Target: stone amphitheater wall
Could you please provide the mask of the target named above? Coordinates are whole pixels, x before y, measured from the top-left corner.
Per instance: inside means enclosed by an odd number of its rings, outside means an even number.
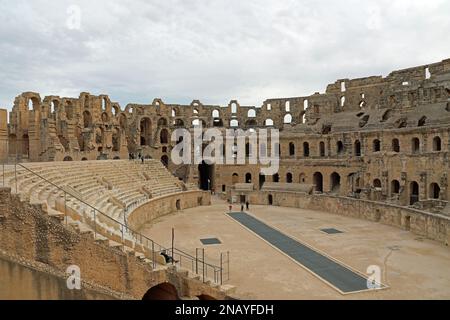
[[[100,298],[141,299],[150,288],[159,284],[168,282],[174,285],[181,297],[194,297],[205,294],[218,299],[225,299],[228,295],[220,288],[211,286],[189,276],[187,272],[161,266],[153,271],[151,265],[137,258],[133,252],[125,252],[119,248],[110,247],[106,241],[95,241],[92,233],[79,233],[67,226],[58,218],[48,216],[41,204],[32,205],[26,201],[21,201],[18,196],[11,194],[10,188],[0,188],[0,241],[2,245],[0,256],[0,269],[5,276],[1,276],[0,297],[6,299],[20,298],[71,299]],[[62,290],[67,278],[66,269],[72,265],[77,265],[81,270],[82,291],[76,294]],[[14,289],[23,287],[25,290]]]
[[[154,220],[165,215],[181,210],[191,208],[202,205],[210,205],[211,201],[211,195],[209,192],[199,191],[189,191],[177,194],[172,194],[156,198],[141,205],[131,212],[128,218],[128,223],[131,228],[138,230],[146,223],[150,223]]]
[[[408,230],[417,235],[423,237],[440,242],[448,246],[450,243],[450,217],[442,215],[430,213],[412,208],[405,207],[374,201],[318,194],[310,195],[304,193],[275,191],[260,191],[249,194],[249,199],[252,204],[270,205],[269,200],[270,195],[272,199],[272,205],[320,211],[356,218],[364,219]]]

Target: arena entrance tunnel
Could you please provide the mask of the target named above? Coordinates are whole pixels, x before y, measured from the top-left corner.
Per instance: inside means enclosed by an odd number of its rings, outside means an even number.
[[[208,165],[205,161],[201,161],[203,162],[198,166],[199,178],[199,189],[207,191],[212,190],[214,175],[214,165]]]

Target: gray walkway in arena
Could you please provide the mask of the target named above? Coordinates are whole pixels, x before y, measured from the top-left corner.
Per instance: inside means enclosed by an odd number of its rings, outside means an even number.
[[[234,213],[228,213],[231,217],[265,240],[308,269],[312,272],[326,281],[344,293],[349,293],[357,291],[368,290],[366,278],[329,258],[295,240],[244,212],[236,212]]]

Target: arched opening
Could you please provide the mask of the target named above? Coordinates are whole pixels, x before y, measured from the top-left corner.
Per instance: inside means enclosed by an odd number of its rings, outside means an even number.
[[[246,183],[252,183],[252,177],[251,173],[247,173],[245,177]]]
[[[219,110],[216,109],[212,111],[212,117],[214,118],[218,118],[220,117],[220,113]]]
[[[441,138],[438,136],[437,136],[433,138],[433,151],[441,151]]]
[[[339,193],[340,189],[340,176],[338,173],[334,172],[333,172],[330,177],[330,191],[333,193]]]
[[[168,122],[167,123],[167,119],[163,118],[160,118],[158,121],[157,125],[160,127],[162,127],[167,126]]]
[[[262,188],[264,183],[265,183],[265,175],[261,174],[259,174],[259,189],[261,189]]]
[[[299,176],[299,183],[305,183],[306,179],[305,173],[301,173]]]
[[[230,121],[230,127],[235,128],[239,126],[239,121],[235,119],[234,119]]]
[[[268,126],[273,126],[274,124],[273,120],[271,119],[266,119],[265,121],[265,125]]]
[[[166,167],[168,167],[169,161],[169,159],[167,155],[163,155],[161,158],[161,160],[162,164]]]
[[[237,112],[237,105],[234,101],[231,105],[231,112],[232,114],[236,114]]]
[[[273,205],[273,197],[270,193],[268,196],[268,203],[269,205]]]
[[[319,144],[319,149],[320,157],[325,157],[325,144],[322,140]]]
[[[246,126],[249,127],[256,127],[257,125],[257,124],[256,120],[252,119],[247,121],[246,122]]]
[[[292,122],[292,115],[290,114],[286,114],[284,118],[284,124],[291,124]]]
[[[381,145],[380,140],[376,139],[374,140],[373,141],[373,152],[379,152],[381,149]]]
[[[218,118],[215,118],[213,121],[213,126],[216,127],[223,127],[223,123],[222,119]]]
[[[146,145],[150,146],[151,145],[151,141],[152,129],[151,122],[150,118],[146,117],[144,118],[142,118],[140,122],[140,136],[141,146],[145,146]]]
[[[382,188],[381,181],[380,179],[375,179],[373,182],[373,187],[376,188],[380,189]]]
[[[279,174],[277,173],[272,176],[272,181],[278,183],[279,181]]]
[[[105,124],[109,122],[109,117],[107,113],[105,112],[103,112],[101,116],[102,122]]]
[[[120,160],[120,157],[118,156],[116,156],[112,159],[115,160]]]
[[[438,184],[436,183],[432,183],[430,184],[429,193],[429,198],[432,199],[440,199],[440,188]]]
[[[88,128],[91,127],[92,123],[92,117],[89,111],[84,111],[83,114],[83,124],[84,128]]]
[[[68,156],[67,156],[62,160],[65,161],[73,161],[72,157]]]
[[[160,143],[163,144],[167,144],[169,139],[169,134],[167,129],[162,129],[160,132]]]
[[[178,293],[176,289],[172,284],[168,283],[162,283],[151,288],[146,292],[142,299],[143,300],[180,300]]]
[[[428,117],[424,116],[420,118],[418,122],[418,126],[420,127],[425,125],[426,123],[427,118]]]
[[[291,174],[290,172],[286,174],[286,182],[288,183],[292,183],[293,181],[293,177],[292,172]]]
[[[309,149],[309,144],[308,142],[304,142],[303,145],[303,156],[305,157],[309,157],[310,152]]]
[[[80,160],[83,161],[87,161],[88,159],[84,157]]]
[[[410,205],[412,205],[419,201],[419,185],[416,181],[412,181],[410,184]]]
[[[285,104],[285,110],[286,112],[290,112],[290,101],[286,101]]]
[[[247,117],[250,118],[255,118],[256,116],[256,111],[254,109],[250,109],[249,111],[248,109]]]
[[[315,186],[315,191],[318,192],[323,192],[323,177],[321,173],[319,172],[315,172],[313,176],[313,183]]]
[[[400,184],[398,180],[392,180],[391,183],[391,196],[394,196],[399,194],[400,190]]]
[[[361,156],[361,144],[359,140],[356,140],[354,144],[355,157],[356,156],[358,157]]]
[[[235,185],[237,183],[239,183],[239,175],[236,173],[235,172],[232,176],[232,184]]]
[[[418,154],[420,151],[420,140],[416,137],[414,138],[412,138],[411,145],[412,150],[411,150],[413,154]]]
[[[292,142],[290,142],[289,145],[289,154],[290,156],[294,156],[295,154],[295,144]]]
[[[392,151],[395,152],[400,152],[400,144],[398,139],[396,138],[392,140]]]
[[[337,141],[336,146],[337,154],[339,155],[343,154],[344,150],[344,146],[342,141]]]
[[[181,200],[177,199],[176,202],[176,208],[178,211],[181,210]]]
[[[245,148],[245,153],[247,158],[249,158],[251,153],[251,147],[250,143],[246,143]]]

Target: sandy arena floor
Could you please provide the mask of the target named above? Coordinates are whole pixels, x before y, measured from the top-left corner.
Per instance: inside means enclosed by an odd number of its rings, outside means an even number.
[[[259,206],[252,206],[248,212],[273,227],[277,228],[286,234],[314,247],[349,266],[365,274],[370,265],[380,266],[382,273],[382,283],[389,285],[388,289],[350,294],[344,296],[226,215],[229,206],[224,202],[214,198],[212,206],[189,209],[160,218],[152,224],[146,225],[140,230],[163,245],[170,246],[171,228],[175,227],[175,246],[195,255],[195,248],[206,248],[206,257],[218,261],[220,252],[230,251],[230,279],[227,283],[237,286],[236,296],[246,299],[450,299],[450,248],[436,242],[421,238],[407,231],[377,223],[320,212],[290,208]],[[218,237],[223,244],[208,246],[202,246],[201,238]],[[320,230],[324,228],[335,228],[345,233],[329,235]],[[241,209],[235,206],[236,211]]]

